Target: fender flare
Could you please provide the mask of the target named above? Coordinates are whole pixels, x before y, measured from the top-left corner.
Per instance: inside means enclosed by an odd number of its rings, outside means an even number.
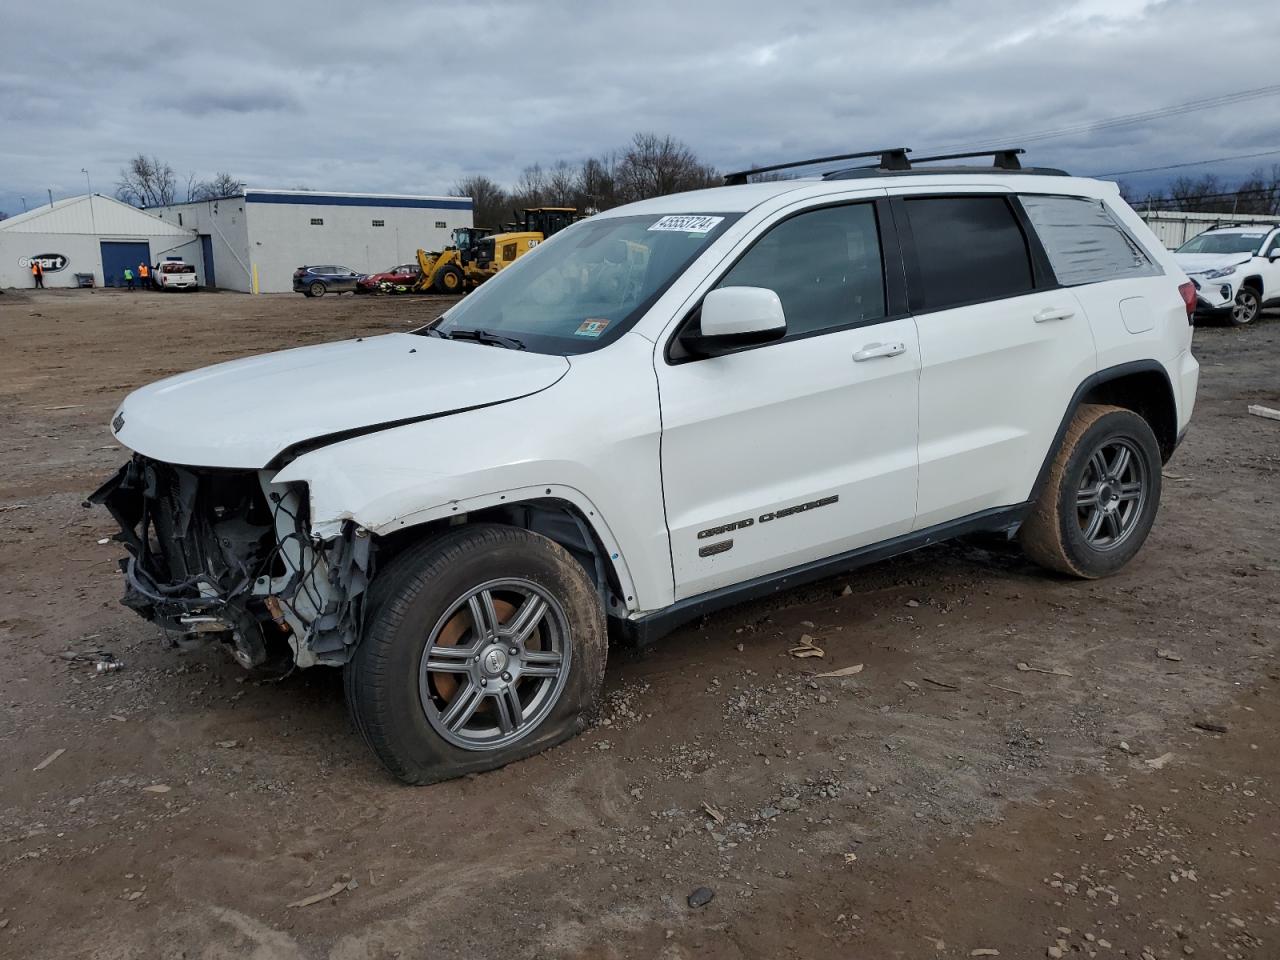
[[[1169,392],[1169,399],[1176,405],[1176,394],[1167,369],[1158,361],[1152,359],[1128,362],[1097,371],[1079,384],[1067,406],[1061,421],[1045,455],[1027,502],[1028,509],[1038,499],[1048,479],[1050,469],[1072,419],[1088,393],[1101,385],[1138,373],[1158,373]]]
[[[629,614],[641,609],[637,599],[637,591],[622,548],[601,512],[587,495],[574,487],[563,484],[548,483],[496,491],[426,507],[375,523],[363,523],[358,515],[352,518],[377,536],[385,536],[430,523],[496,507],[508,507],[539,501],[562,501],[575,508],[605,551],[601,560],[612,567],[622,591],[621,598]]]

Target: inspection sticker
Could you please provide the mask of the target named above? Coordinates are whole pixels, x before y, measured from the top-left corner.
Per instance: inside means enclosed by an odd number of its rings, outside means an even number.
[[[662,217],[647,229],[651,231],[669,231],[693,233],[706,233],[723,221],[724,217],[718,216],[686,215],[669,215]]]
[[[575,332],[574,336],[597,338],[603,333],[610,321],[606,319],[588,319],[583,321],[579,327]]]

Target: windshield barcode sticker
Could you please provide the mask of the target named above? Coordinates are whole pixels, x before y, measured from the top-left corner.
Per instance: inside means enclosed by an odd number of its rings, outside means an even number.
[[[682,215],[669,215],[662,217],[647,229],[651,231],[669,231],[693,233],[706,233],[723,221],[724,217],[716,216]]]

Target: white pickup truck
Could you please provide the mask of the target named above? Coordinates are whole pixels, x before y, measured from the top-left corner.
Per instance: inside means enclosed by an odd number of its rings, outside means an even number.
[[[194,265],[179,261],[165,261],[155,266],[153,270],[153,282],[156,288],[162,290],[188,290],[193,291],[198,289],[198,279]]]

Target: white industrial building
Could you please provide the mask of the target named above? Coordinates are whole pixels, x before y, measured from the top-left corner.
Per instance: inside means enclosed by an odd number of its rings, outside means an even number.
[[[1280,221],[1277,216],[1249,214],[1195,213],[1154,210],[1139,210],[1140,215],[1166,248],[1174,251],[1188,240],[1209,229],[1229,224],[1272,224]]]
[[[360,273],[373,273],[414,260],[417,249],[440,250],[449,243],[453,229],[472,225],[472,199],[463,197],[389,195],[280,190],[246,189],[244,195],[151,208],[147,210],[176,227],[195,230],[201,241],[205,274],[201,282],[224,289],[263,293],[291,291],[294,270],[307,265],[344,266]]]
[[[94,286],[123,286],[123,271],[127,267],[136,272],[140,263],[153,265],[168,258],[180,258],[201,270],[200,244],[195,231],[160,219],[117,200],[95,194],[63,199],[0,221],[0,287],[32,287],[31,259],[38,258],[44,267],[44,285],[49,288],[79,286],[78,277],[92,276]]]

